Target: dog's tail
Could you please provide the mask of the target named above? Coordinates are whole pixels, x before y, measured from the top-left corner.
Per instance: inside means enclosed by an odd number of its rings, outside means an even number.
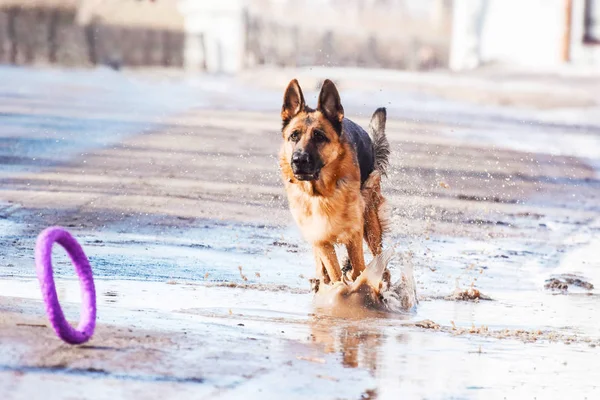
[[[375,111],[369,124],[368,131],[373,144],[375,169],[379,171],[382,175],[387,176],[387,169],[389,165],[390,146],[385,133],[386,121],[387,117],[386,108],[382,107]]]

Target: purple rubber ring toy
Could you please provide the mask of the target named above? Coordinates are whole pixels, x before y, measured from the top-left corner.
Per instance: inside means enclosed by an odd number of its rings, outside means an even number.
[[[61,227],[49,227],[40,233],[37,239],[35,252],[36,270],[50,323],[60,339],[70,344],[81,344],[86,342],[93,336],[96,320],[96,297],[92,271],[88,259],[80,245],[68,231]],[[59,302],[53,277],[52,256],[52,246],[56,242],[65,249],[74,265],[80,281],[82,296],[81,315],[78,327],[74,329],[66,320]]]

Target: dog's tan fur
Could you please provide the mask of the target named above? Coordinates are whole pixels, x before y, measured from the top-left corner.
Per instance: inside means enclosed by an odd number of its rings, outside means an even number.
[[[333,246],[337,244],[346,246],[352,269],[351,280],[356,279],[365,268],[363,245],[363,237],[374,257],[382,252],[382,237],[387,224],[382,212],[385,208],[385,200],[381,193],[381,172],[375,169],[361,188],[361,179],[359,166],[354,148],[344,135],[339,135],[325,113],[330,111],[327,107],[328,97],[322,95],[326,89],[336,97],[340,107],[339,96],[331,81],[325,80],[317,109],[313,110],[305,105],[302,92],[296,80],[292,80],[285,91],[281,116],[284,123],[282,134],[284,140],[280,152],[279,161],[291,212],[303,235],[313,246],[318,278],[327,283],[339,281],[342,277],[342,272]],[[294,175],[290,161],[295,144],[288,140],[291,134],[300,130],[304,133],[297,144],[302,146],[311,136],[311,132],[318,130],[326,135],[328,141],[319,147],[319,153],[324,165],[317,180],[309,181],[298,180]],[[344,116],[342,108],[334,117],[342,121]]]

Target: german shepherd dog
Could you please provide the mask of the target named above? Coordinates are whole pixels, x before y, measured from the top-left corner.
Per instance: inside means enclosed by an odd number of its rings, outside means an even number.
[[[338,90],[332,81],[325,80],[320,91],[317,108],[313,109],[307,106],[298,81],[294,79],[290,82],[285,91],[281,113],[283,142],[280,153],[279,162],[291,212],[305,239],[312,243],[316,264],[317,280],[313,289],[318,292],[320,283],[334,283],[342,279],[355,281],[365,268],[363,248],[363,237],[374,257],[382,253],[382,236],[388,225],[385,200],[381,193],[381,178],[388,166],[389,144],[385,135],[386,113],[385,107],[375,110],[368,128],[370,135],[358,125],[345,117]],[[348,263],[343,274],[335,250],[335,245],[345,245],[348,253]],[[389,286],[390,276],[386,266],[382,282]]]

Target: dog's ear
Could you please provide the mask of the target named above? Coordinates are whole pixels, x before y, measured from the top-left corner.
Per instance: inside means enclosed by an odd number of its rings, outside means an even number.
[[[285,91],[284,96],[281,114],[281,116],[284,126],[295,116],[299,113],[304,110],[305,106],[305,102],[302,91],[298,82],[295,78],[288,85]]]
[[[322,112],[327,119],[332,123],[338,132],[341,132],[341,125],[344,115],[344,111],[337,88],[331,80],[327,79],[324,82],[319,95],[318,105],[317,109]]]

